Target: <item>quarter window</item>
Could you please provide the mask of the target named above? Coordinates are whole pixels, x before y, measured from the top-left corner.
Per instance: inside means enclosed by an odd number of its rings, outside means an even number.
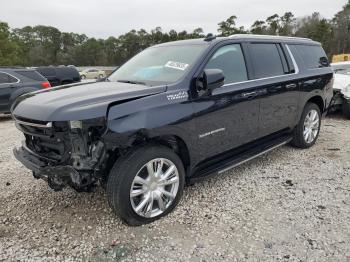
[[[0,73],[0,84],[13,83],[17,82],[17,79],[5,73]]]
[[[291,50],[294,56],[297,54],[303,62],[306,68],[309,69],[314,69],[324,67],[330,67],[329,62],[325,52],[324,51],[321,46],[311,45],[289,45],[291,46]]]
[[[216,51],[209,61],[205,68],[206,69],[221,69],[225,77],[225,84],[235,83],[244,81],[248,80],[246,65],[241,47],[239,44],[234,44],[230,45],[227,45],[220,48]]]
[[[280,53],[276,44],[264,44],[258,43],[260,44],[251,44],[250,52],[255,74],[255,79],[284,75],[285,74],[282,61]]]

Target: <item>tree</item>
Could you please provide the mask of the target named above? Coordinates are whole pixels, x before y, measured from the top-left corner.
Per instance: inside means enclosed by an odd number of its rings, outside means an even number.
[[[243,26],[238,28],[236,26],[236,22],[237,18],[234,14],[227,19],[226,20],[221,22],[218,24],[219,28],[218,27],[218,32],[220,32],[220,36],[229,36],[235,34],[246,33]]]
[[[332,45],[332,53],[350,53],[350,0],[348,0],[348,3],[342,8],[344,9],[337,13],[331,22],[333,30]]]
[[[21,52],[20,48],[15,41],[13,41],[10,37],[10,33],[8,24],[0,21],[0,65],[2,66],[12,64],[20,64],[21,60],[20,58]]]

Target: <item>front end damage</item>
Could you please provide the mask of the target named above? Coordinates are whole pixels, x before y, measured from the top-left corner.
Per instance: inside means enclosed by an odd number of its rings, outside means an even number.
[[[51,188],[55,190],[60,190],[66,186],[70,186],[78,191],[88,191],[95,185],[97,181],[104,179],[108,155],[105,145],[101,138],[106,129],[105,118],[100,118],[82,121],[54,122],[49,122],[30,120],[14,116],[18,129],[24,133],[25,139],[22,143],[22,146],[14,149],[14,155],[24,166],[32,170],[35,178],[46,180]]]

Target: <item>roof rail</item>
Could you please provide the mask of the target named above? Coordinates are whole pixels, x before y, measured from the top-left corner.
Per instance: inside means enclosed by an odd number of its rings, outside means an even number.
[[[282,36],[270,35],[266,35],[248,34],[235,34],[228,37],[233,38],[252,38],[269,39],[274,39],[272,38],[281,39],[299,40],[309,41],[313,41],[312,39],[299,37]]]

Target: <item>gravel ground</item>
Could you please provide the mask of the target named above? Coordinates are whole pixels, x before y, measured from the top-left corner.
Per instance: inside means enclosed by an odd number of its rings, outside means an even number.
[[[350,261],[350,122],[338,116],[332,116],[324,120],[322,131],[318,143],[310,150],[298,150],[285,146],[221,175],[186,188],[183,199],[177,209],[166,217],[152,224],[140,227],[129,227],[124,225],[112,213],[106,202],[105,192],[100,189],[93,193],[77,193],[71,189],[55,192],[49,190],[45,182],[33,178],[27,169],[15,160],[12,154],[12,148],[20,143],[21,135],[15,128],[12,120],[7,117],[0,117],[0,260],[73,261],[87,260],[92,261],[226,261]]]

